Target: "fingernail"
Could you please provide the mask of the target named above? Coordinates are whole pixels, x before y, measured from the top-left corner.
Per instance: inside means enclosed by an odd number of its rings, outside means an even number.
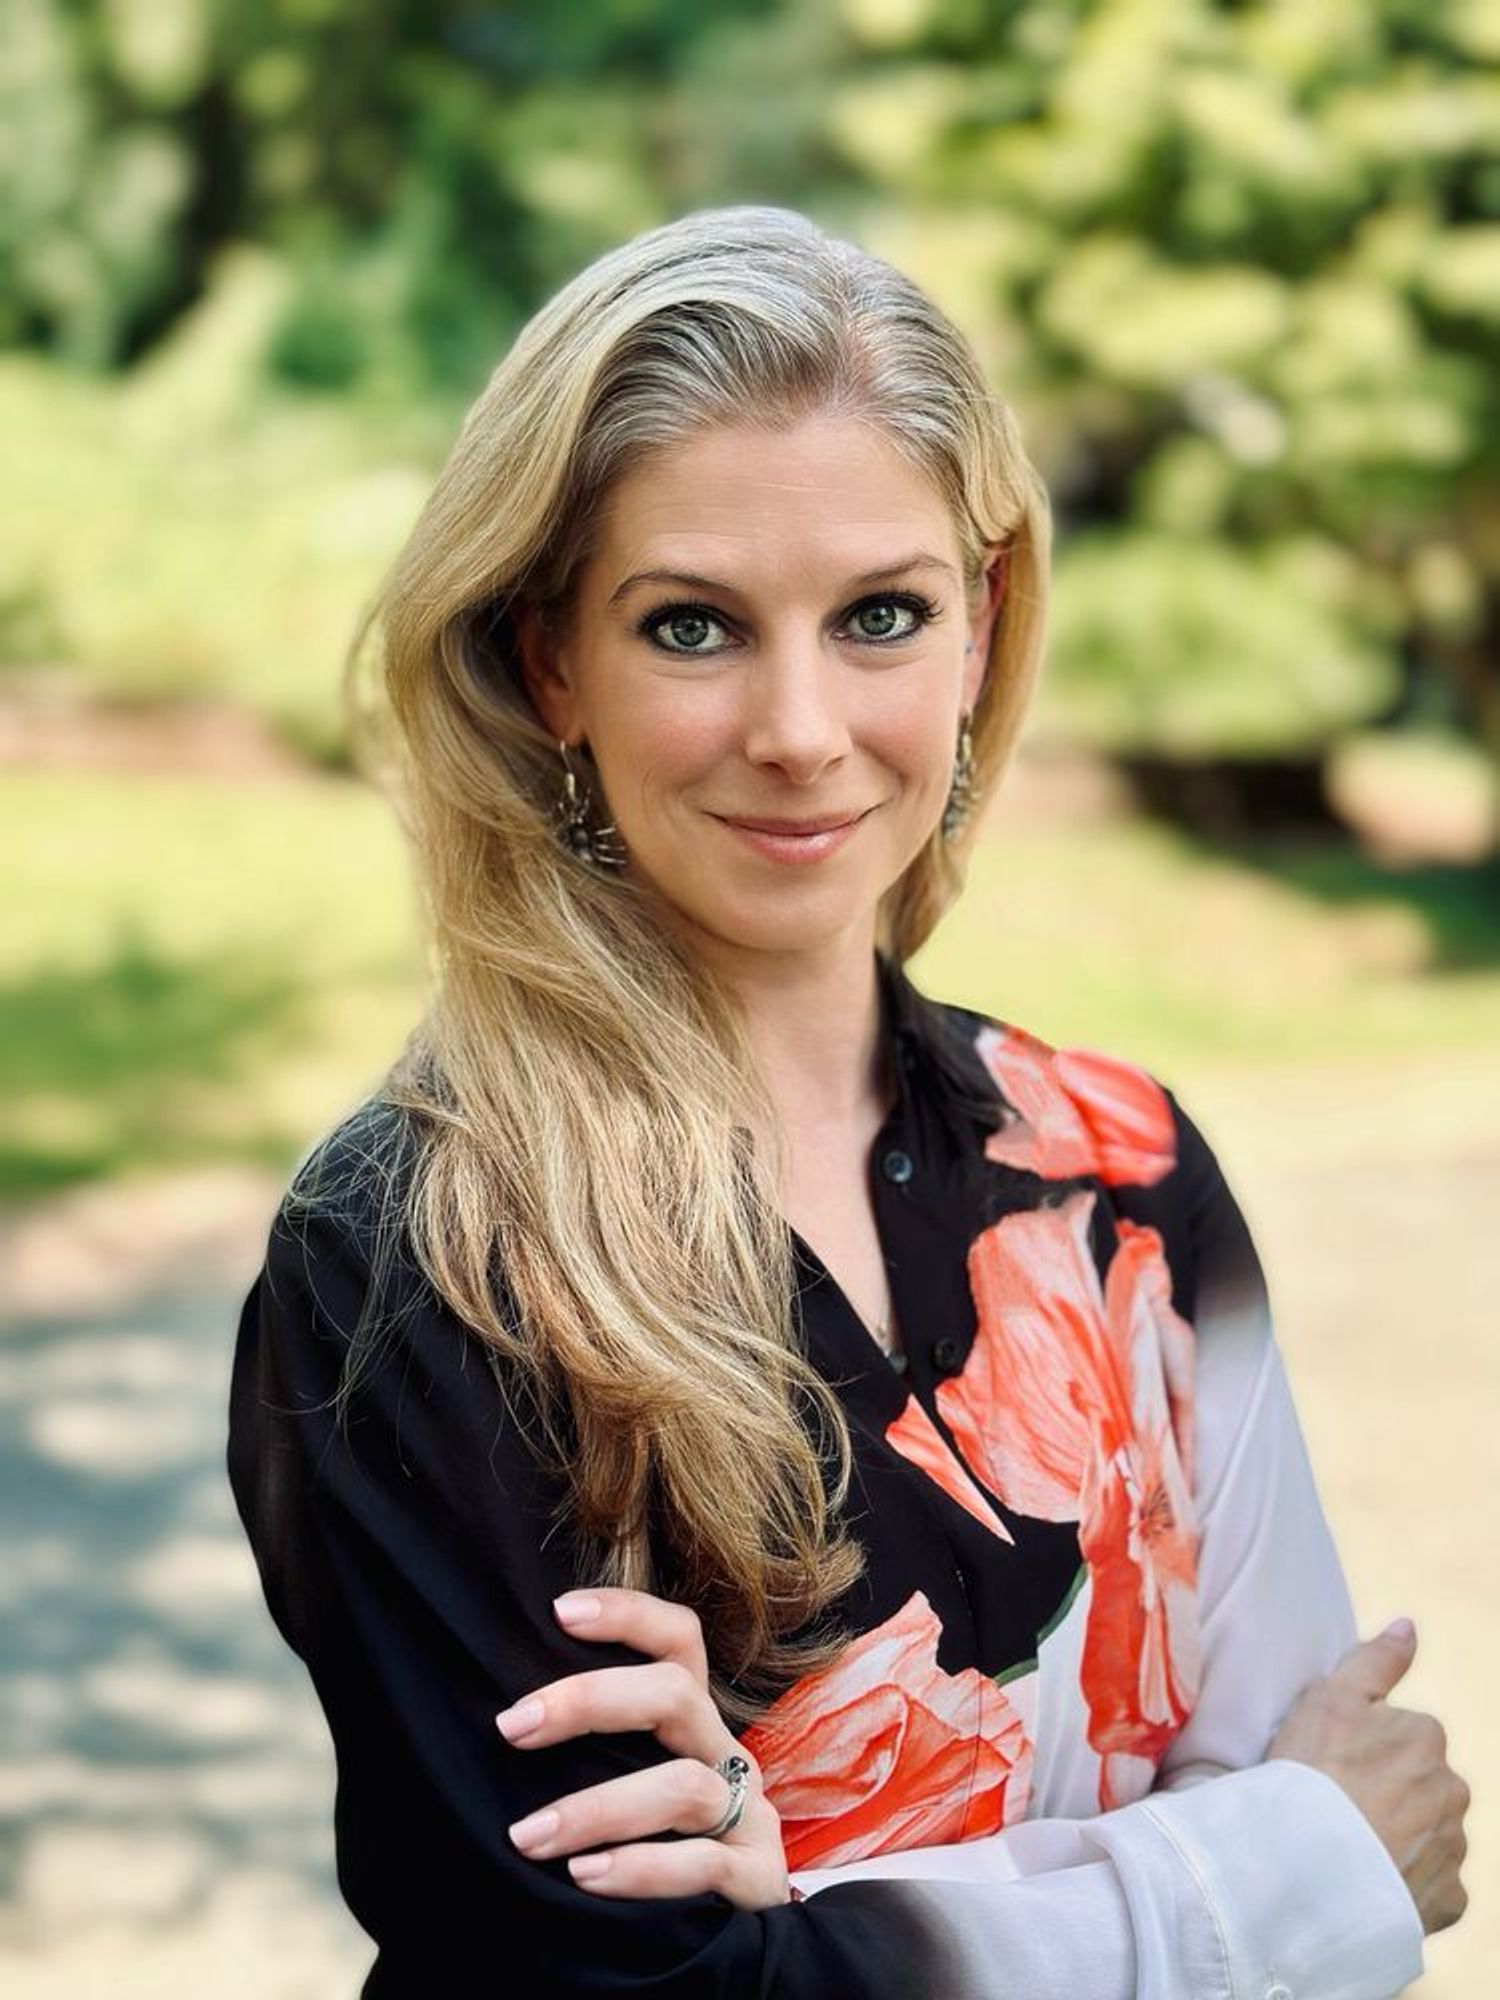
[[[496,1724],[507,1739],[513,1741],[535,1729],[545,1719],[545,1705],[540,1699],[529,1698],[496,1715]]]
[[[1403,1642],[1409,1641],[1415,1634],[1415,1626],[1411,1619],[1403,1617],[1391,1622],[1387,1627],[1383,1636],[1392,1636]]]
[[[531,1815],[511,1825],[508,1830],[512,1841],[522,1847],[537,1845],[547,1840],[556,1830],[559,1824],[559,1815],[556,1810],[548,1808]]]
[[[569,1592],[554,1600],[554,1607],[559,1617],[572,1625],[591,1621],[599,1617],[602,1610],[601,1600],[595,1596],[578,1592]]]
[[[570,1872],[576,1881],[586,1882],[599,1879],[608,1872],[612,1864],[612,1857],[606,1854],[587,1854],[569,1858],[568,1865]]]

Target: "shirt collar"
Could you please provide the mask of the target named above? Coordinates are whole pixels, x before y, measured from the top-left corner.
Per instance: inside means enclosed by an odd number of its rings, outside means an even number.
[[[969,1117],[987,1131],[993,1130],[1006,1110],[1014,1111],[978,1050],[976,1040],[985,1019],[956,1004],[937,1001],[920,991],[894,957],[877,946],[876,956],[887,1007],[887,1020],[895,1041],[899,1072],[903,1077],[920,1069],[959,1114]]]

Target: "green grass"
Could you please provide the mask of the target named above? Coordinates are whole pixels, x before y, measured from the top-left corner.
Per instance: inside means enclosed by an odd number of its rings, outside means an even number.
[[[975,856],[966,893],[912,968],[929,988],[1015,1022],[1054,1042],[1091,1044],[1159,1068],[1168,1082],[1182,1061],[1241,1064],[1416,1056],[1449,1047],[1494,1047],[1500,1014],[1500,869],[1495,865],[1405,872],[1384,868],[1349,851],[1266,844],[1245,852],[1215,851],[1158,824],[1125,821],[1034,831],[998,826]]]
[[[0,1093],[9,1113],[0,1158],[0,1195],[15,1199],[140,1166],[242,1158],[281,1167],[380,1076],[420,1011],[423,986],[407,857],[388,807],[360,785],[332,777],[232,783],[10,773],[0,801]],[[1306,851],[1268,858],[1209,853],[1160,828],[1129,821],[1044,829],[994,828],[976,857],[966,896],[913,964],[918,983],[1060,1042],[1089,1044],[1145,1063],[1172,1084],[1190,1067],[1430,1057],[1434,1051],[1493,1052],[1500,1013],[1500,898],[1494,869],[1396,875],[1349,857]]]
[[[285,1163],[329,1116],[375,1081],[420,1008],[421,981],[412,898],[402,846],[385,804],[357,786],[334,779],[218,785],[200,781],[135,781],[12,774],[0,796],[0,839],[11,862],[0,881],[0,1090],[10,1112],[0,1153],[0,1194],[13,1198],[134,1167],[229,1158]]]

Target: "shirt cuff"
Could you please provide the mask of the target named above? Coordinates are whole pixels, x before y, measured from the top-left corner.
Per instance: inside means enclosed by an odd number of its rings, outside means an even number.
[[[1204,1993],[1244,2000],[1391,2000],[1424,1971],[1421,1916],[1398,1868],[1359,1807],[1329,1775],[1293,1759],[1274,1758],[1218,1781],[1150,1795],[1138,1804],[1172,1852],[1155,1851],[1132,1829],[1097,1821],[1086,1829],[1111,1854],[1138,1917],[1170,1906],[1158,1877],[1163,1868],[1190,1873],[1202,1897],[1202,1919],[1191,1952]],[[1159,1954],[1143,1947],[1141,2000],[1173,2000],[1170,1985],[1154,1983],[1151,1964],[1172,1965],[1171,1941],[1163,1939]]]

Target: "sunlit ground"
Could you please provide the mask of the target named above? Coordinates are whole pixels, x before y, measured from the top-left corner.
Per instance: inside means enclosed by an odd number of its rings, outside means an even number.
[[[5,1224],[0,1473],[10,1531],[0,1648],[10,1702],[3,1790],[11,1828],[0,1986],[18,1996],[140,1995],[309,2000],[356,1991],[371,1949],[338,1900],[332,1871],[332,1761],[306,1675],[270,1625],[223,1477],[224,1404],[235,1316],[286,1168],[312,1137],[373,1084],[408,1026],[420,994],[406,867],[383,805],[335,780],[139,781],[11,773],[0,799],[0,1089],[6,1102],[5,1189],[34,1203]],[[1443,1716],[1455,1764],[1472,1782],[1469,1916],[1428,1946],[1432,2000],[1470,2000],[1488,1990],[1500,1929],[1481,1888],[1500,1849],[1500,1740],[1480,1683],[1497,1641],[1489,1565],[1500,1194],[1500,981],[1493,878],[1456,868],[1405,878],[1350,859],[1217,855],[1109,812],[1094,795],[1017,784],[997,808],[964,905],[915,962],[920,983],[1061,1041],[1084,1041],[1147,1062],[1177,1091],[1214,1143],[1259,1243],[1315,1464],[1366,1632],[1409,1610],[1422,1638],[1400,1699]]]

